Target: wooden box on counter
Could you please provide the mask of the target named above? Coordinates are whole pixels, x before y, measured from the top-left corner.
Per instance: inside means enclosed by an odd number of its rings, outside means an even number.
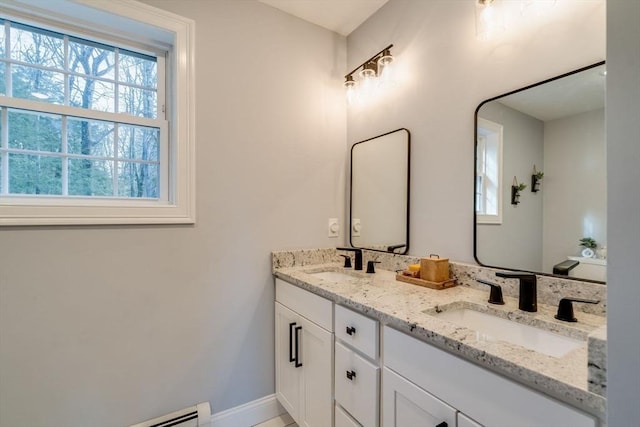
[[[429,258],[422,258],[420,264],[420,278],[427,281],[437,283],[449,280],[449,262],[448,258],[440,258],[436,255],[431,254]]]

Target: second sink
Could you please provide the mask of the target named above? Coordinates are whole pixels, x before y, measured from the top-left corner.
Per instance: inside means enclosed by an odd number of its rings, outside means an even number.
[[[559,358],[582,346],[585,342],[575,338],[568,337],[536,327],[517,322],[488,313],[479,311],[467,306],[453,305],[449,308],[443,306],[435,310],[431,309],[424,312],[439,319],[448,321],[478,332],[478,339],[484,341],[503,341],[518,345],[553,357]]]

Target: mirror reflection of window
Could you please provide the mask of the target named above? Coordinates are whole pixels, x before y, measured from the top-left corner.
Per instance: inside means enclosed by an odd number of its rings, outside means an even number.
[[[482,118],[478,118],[477,136],[476,195],[476,218],[478,223],[491,224],[502,224],[502,219],[502,151],[503,126]]]

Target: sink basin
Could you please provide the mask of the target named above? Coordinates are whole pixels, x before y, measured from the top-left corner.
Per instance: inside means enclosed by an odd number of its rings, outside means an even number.
[[[488,313],[479,311],[466,307],[450,308],[438,313],[432,310],[425,311],[436,317],[476,331],[478,339],[482,341],[504,341],[524,347],[557,358],[562,357],[573,350],[583,345],[584,341],[568,337],[536,327],[520,323]]]
[[[341,282],[354,280],[359,278],[350,274],[336,271],[321,271],[323,272],[318,272],[306,273],[317,278],[324,279],[330,281],[337,282]]]

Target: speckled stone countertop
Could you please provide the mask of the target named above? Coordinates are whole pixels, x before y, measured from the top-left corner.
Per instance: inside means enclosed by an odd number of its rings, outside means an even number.
[[[538,298],[538,313],[529,313],[518,310],[518,300],[505,291],[505,306],[487,304],[488,289],[460,285],[444,290],[434,290],[394,280],[396,270],[412,262],[415,258],[383,254],[376,255],[382,262],[374,275],[343,268],[335,251],[323,249],[295,252],[277,252],[273,254],[273,272],[276,277],[378,320],[384,324],[406,333],[586,411],[604,420],[607,400],[597,392],[604,394],[604,387],[599,381],[599,376],[606,378],[606,372],[597,370],[594,374],[591,359],[605,358],[599,351],[606,351],[606,343],[602,336],[606,318],[601,315],[576,311],[577,323],[562,322],[555,319],[556,306],[546,305]],[[536,326],[584,341],[583,345],[559,358],[550,356],[503,341],[483,340],[476,331],[433,316],[436,311],[454,307],[469,307],[501,317]],[[308,274],[321,271],[337,271],[349,273],[353,278],[339,283]],[[590,341],[602,346],[602,349],[587,347]],[[451,270],[460,269],[460,265],[452,265]],[[471,266],[477,270],[485,267]]]

